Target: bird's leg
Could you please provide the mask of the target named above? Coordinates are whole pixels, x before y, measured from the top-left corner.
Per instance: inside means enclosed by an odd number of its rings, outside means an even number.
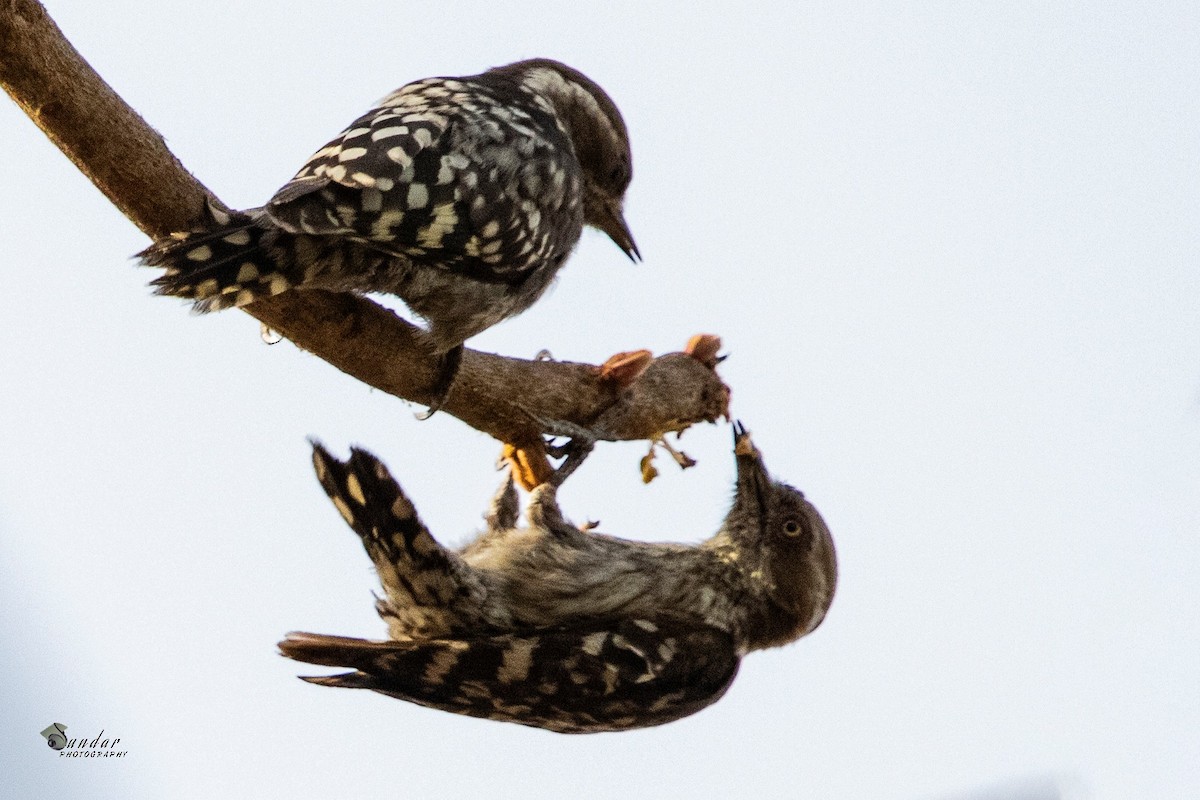
[[[540,427],[556,436],[571,437],[561,445],[551,445],[548,440],[545,446],[547,454],[554,459],[565,459],[554,471],[549,480],[559,487],[583,463],[594,448],[596,441],[603,437],[603,431],[594,430],[566,421],[537,418]]]
[[[556,486],[561,486],[570,475],[584,462],[595,446],[595,439],[591,437],[575,436],[563,444],[555,446],[547,445],[547,452],[553,458],[565,458],[562,462],[553,472],[549,480]]]
[[[416,415],[419,420],[427,420],[443,407],[448,397],[460,367],[464,348],[460,343],[446,352],[439,357],[437,367],[438,373],[432,388],[428,410]]]
[[[557,503],[556,495],[557,485],[550,480],[541,484],[532,491],[526,514],[531,527],[544,529],[556,532],[568,532],[572,534],[578,534],[579,530],[566,522]]]
[[[556,459],[565,457],[565,461],[556,468],[546,480],[560,486],[586,459],[593,449],[597,441],[616,441],[616,437],[610,432],[599,426],[588,427],[565,420],[549,419],[538,415],[523,406],[519,406],[542,432],[553,437],[567,437],[568,441],[560,445],[552,445],[547,441],[544,445],[546,455]],[[523,484],[524,488],[532,488]]]
[[[489,531],[496,531],[507,530],[515,527],[519,516],[519,502],[511,469],[504,482],[494,496],[488,511],[484,518]]]

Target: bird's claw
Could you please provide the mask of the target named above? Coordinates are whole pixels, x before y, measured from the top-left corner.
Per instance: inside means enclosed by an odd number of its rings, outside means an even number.
[[[547,446],[548,453],[551,457],[564,459],[560,465],[554,469],[548,481],[556,487],[561,486],[570,475],[584,462],[595,446],[595,440],[587,437],[573,438],[561,445],[551,447]]]
[[[543,417],[532,412],[526,408],[521,408],[540,431],[552,437],[563,437],[574,439],[586,440],[591,442],[602,441],[615,441],[616,437],[612,433],[601,427],[596,426],[588,427],[565,420],[560,420]]]
[[[460,367],[463,353],[463,346],[459,345],[446,352],[439,358],[437,368],[438,372],[431,390],[431,399],[426,411],[415,413],[416,418],[421,421],[428,420],[445,405]]]

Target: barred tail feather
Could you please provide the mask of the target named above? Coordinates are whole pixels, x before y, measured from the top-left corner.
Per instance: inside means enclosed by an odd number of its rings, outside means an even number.
[[[379,683],[372,675],[359,671],[325,676],[299,676],[301,680],[317,685],[338,687],[343,688],[376,689]]]
[[[382,655],[402,649],[403,645],[393,641],[376,641],[349,637],[290,631],[278,645],[281,654],[291,659],[317,665],[369,669],[376,665],[377,659]]]
[[[278,294],[292,288],[294,282],[277,262],[278,249],[270,246],[281,233],[257,226],[248,215],[239,214],[232,217],[229,224],[216,229],[174,235],[157,241],[138,255],[143,266],[165,268],[165,273],[151,282],[156,294],[192,299],[194,312],[202,313],[249,304],[261,298]]]

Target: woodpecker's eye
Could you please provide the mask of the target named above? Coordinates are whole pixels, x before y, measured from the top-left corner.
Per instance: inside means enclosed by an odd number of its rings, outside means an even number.
[[[812,521],[801,512],[796,515],[784,518],[781,525],[782,535],[795,546],[805,549],[811,548],[814,543],[814,535]]]

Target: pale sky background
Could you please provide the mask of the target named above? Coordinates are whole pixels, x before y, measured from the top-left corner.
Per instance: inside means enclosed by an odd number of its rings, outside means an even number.
[[[1200,798],[1200,6],[1193,2],[816,3],[208,2],[49,0],[47,8],[92,65],[166,137],[184,164],[231,206],[259,205],[318,148],[387,91],[421,76],[469,74],[528,56],[554,56],[586,72],[614,96],[631,128],[636,169],[626,212],[646,262],[634,267],[601,233],[588,233],[551,294],[529,312],[472,340],[476,349],[594,361],[639,346],[667,353],[701,330],[722,335],[731,358],[720,368],[773,473],[803,489],[827,517],[839,549],[842,583],[825,625],[789,648],[750,655],[728,696],[699,715],[650,731],[573,737],[431,711],[377,695],[304,685],[274,644],[289,629],[378,637],[370,562],[312,478],[306,436],[318,436],[339,455],[358,442],[385,459],[444,542],[467,540],[497,483],[497,444],[444,414],[420,424],[408,405],[361,385],[287,343],[266,347],[252,318],[234,311],[197,319],[177,300],[152,297],[130,256],[148,243],[7,100],[0,105],[0,656],[0,779],[13,797],[797,797],[853,800]],[[637,478],[644,444],[603,445],[561,493],[567,515],[631,538],[697,541],[715,532],[732,492],[728,425],[689,430],[681,444],[700,464],[683,474],[660,458],[663,476],[647,488]],[[120,736],[124,760],[60,760],[38,733],[53,721],[75,734]]]

